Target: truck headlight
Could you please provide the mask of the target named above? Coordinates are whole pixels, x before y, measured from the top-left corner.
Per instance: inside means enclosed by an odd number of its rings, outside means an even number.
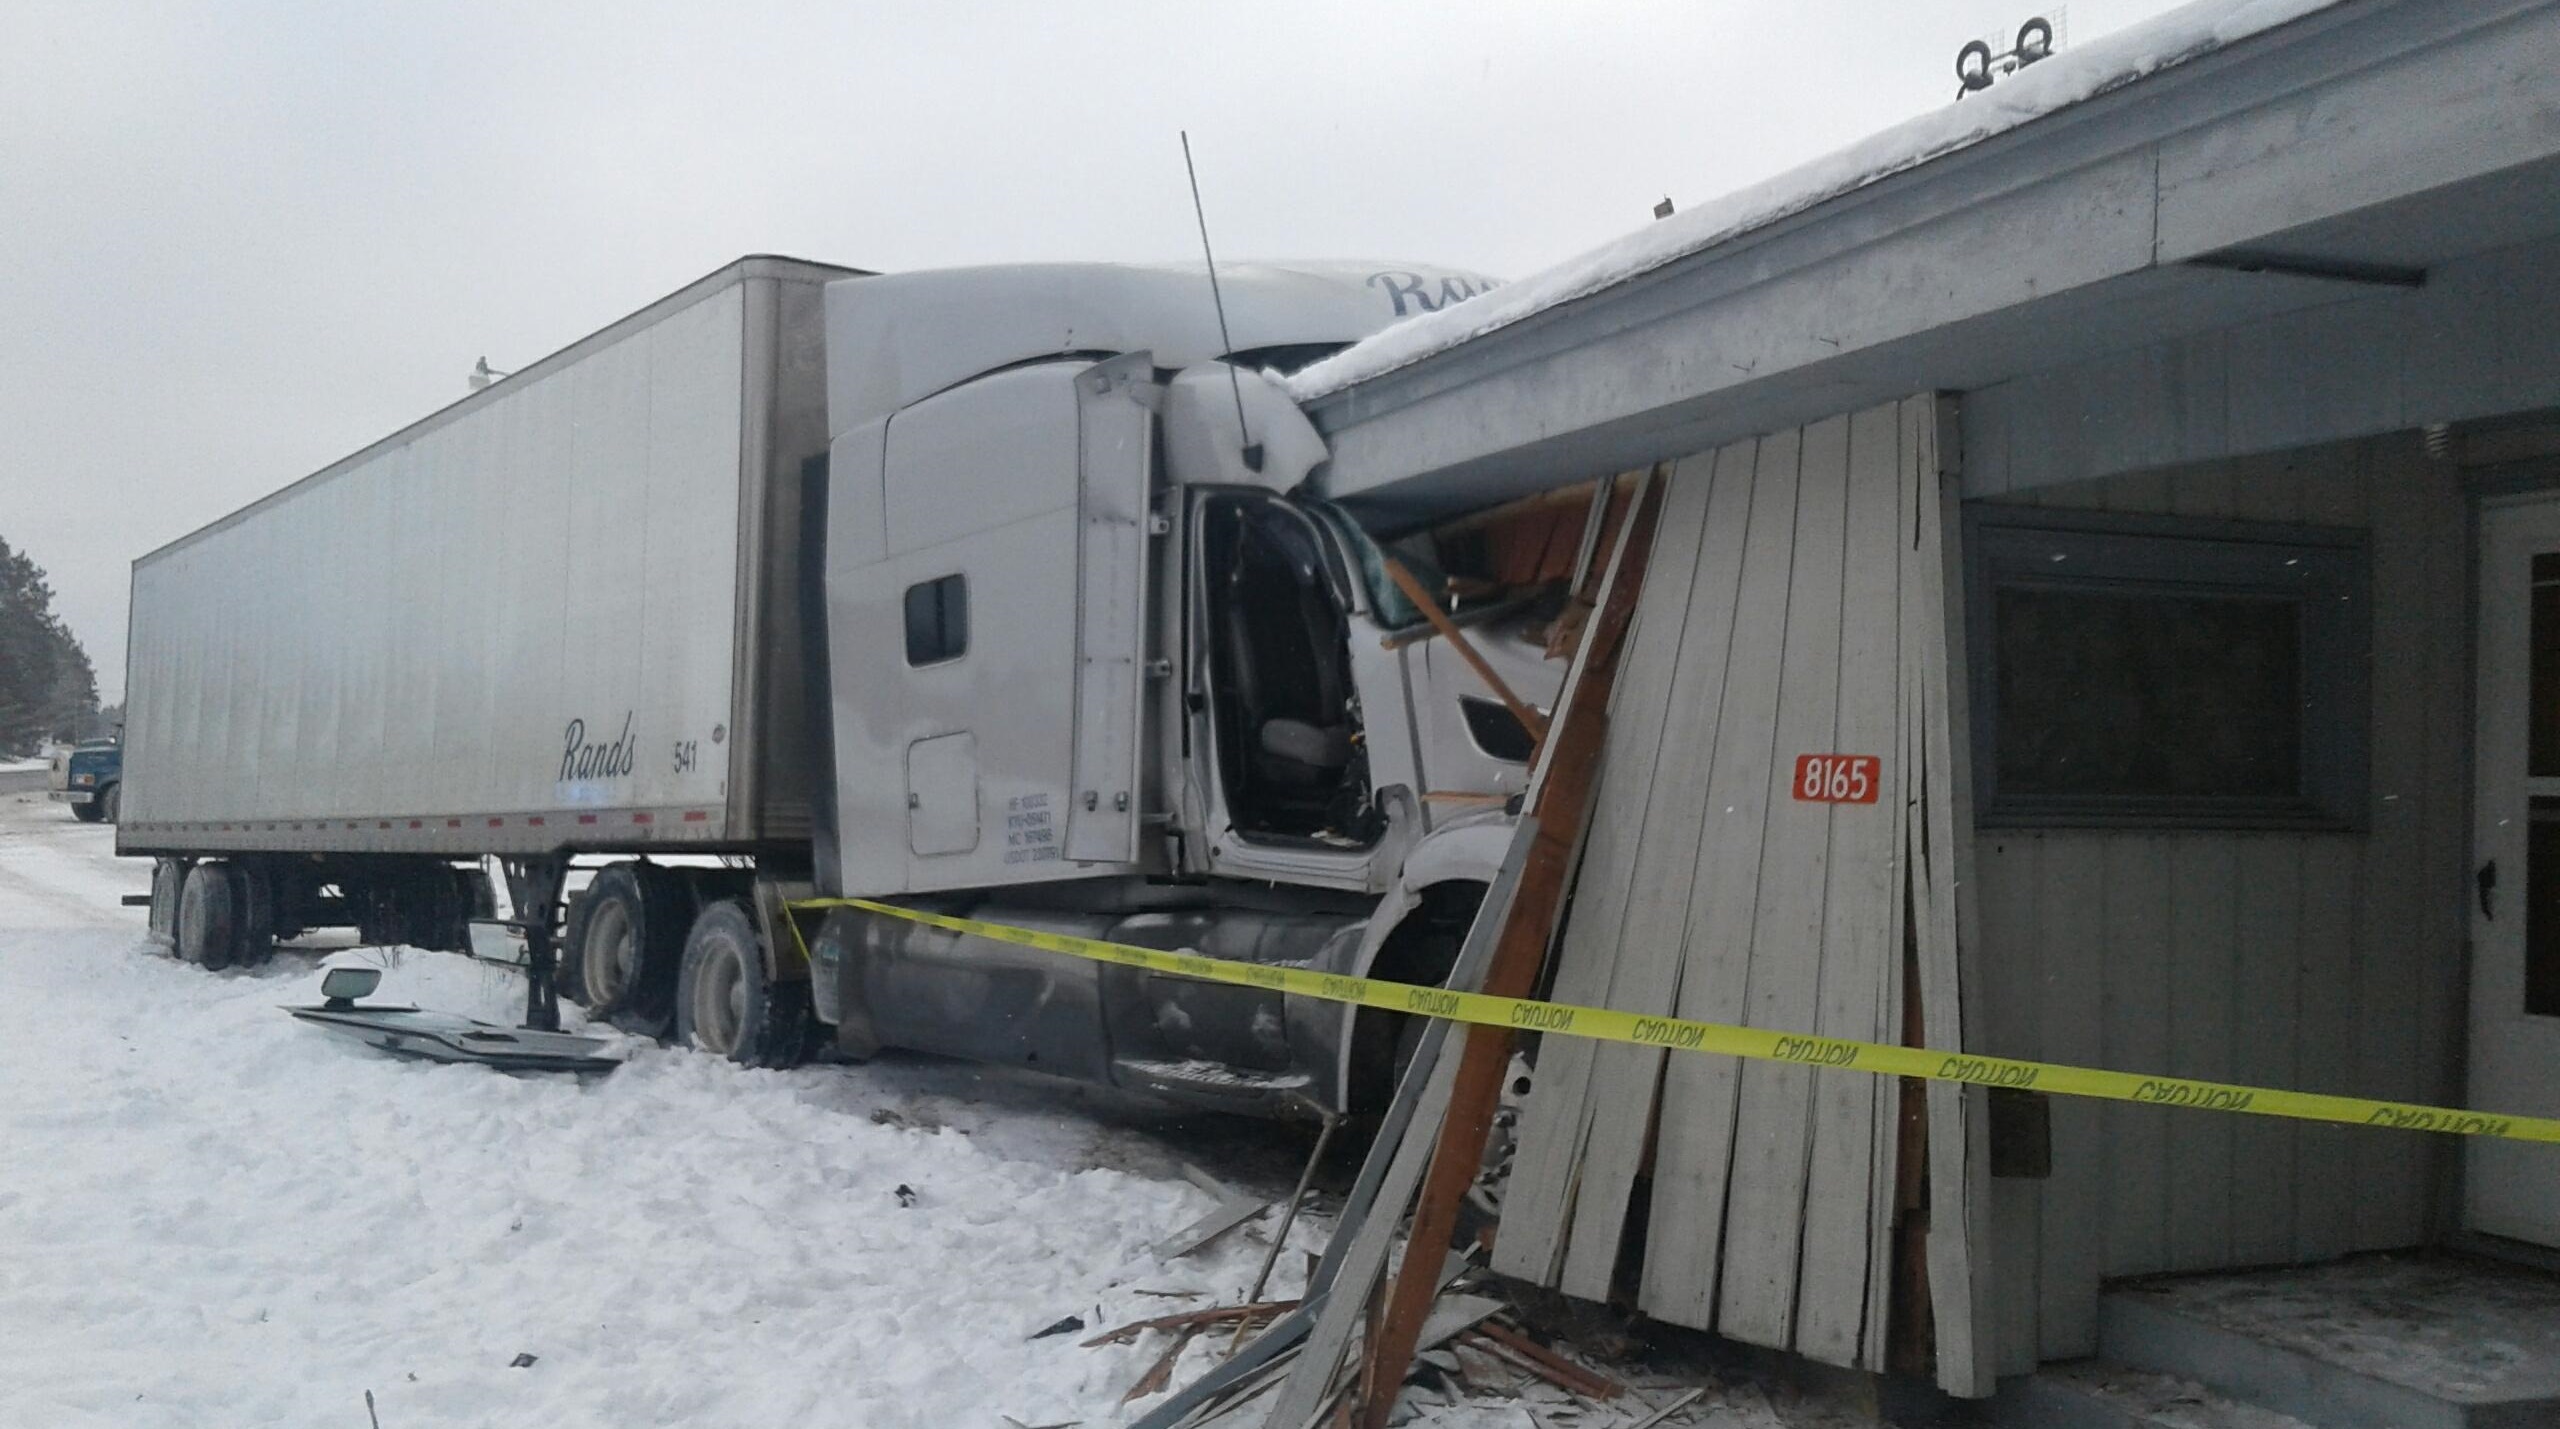
[[[95,784],[95,775],[85,773],[75,776],[73,783],[82,786],[90,786]]]

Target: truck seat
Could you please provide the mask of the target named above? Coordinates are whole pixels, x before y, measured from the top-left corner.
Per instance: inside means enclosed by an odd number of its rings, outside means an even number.
[[[1302,787],[1326,786],[1338,781],[1351,756],[1350,730],[1344,725],[1319,726],[1297,719],[1278,717],[1264,721],[1259,732],[1258,771],[1278,783]]]

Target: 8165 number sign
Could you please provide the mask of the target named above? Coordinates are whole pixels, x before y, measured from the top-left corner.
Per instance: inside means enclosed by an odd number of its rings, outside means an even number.
[[[1880,760],[1877,756],[1828,754],[1804,754],[1796,762],[1792,792],[1796,801],[1871,804],[1878,800],[1880,788]]]

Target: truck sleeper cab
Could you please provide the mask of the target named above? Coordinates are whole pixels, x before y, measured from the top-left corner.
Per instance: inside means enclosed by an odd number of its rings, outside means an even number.
[[[1438,982],[1508,836],[1500,800],[1519,789],[1529,751],[1525,731],[1494,732],[1462,702],[1503,708],[1384,579],[1384,552],[1344,514],[1293,494],[1324,455],[1322,443],[1263,370],[1230,372],[1188,321],[1208,313],[1205,286],[1188,274],[1156,326],[1134,300],[1117,317],[1143,349],[1012,360],[899,401],[832,401],[826,584],[840,859],[819,873],[821,889],[1056,932],[1255,961]],[[1346,1110],[1383,1094],[1391,1031],[1340,1007],[1048,954],[852,910],[834,911],[813,943],[812,1004],[849,1053],[892,1046],[1030,1066],[1252,1111]],[[1545,613],[1522,604],[1472,634],[1519,694],[1549,702],[1564,668],[1529,631]],[[904,297],[894,277],[830,289],[831,353],[864,345],[847,331]],[[1423,795],[1473,799],[1444,810]],[[1076,325],[1086,343],[1106,322]]]

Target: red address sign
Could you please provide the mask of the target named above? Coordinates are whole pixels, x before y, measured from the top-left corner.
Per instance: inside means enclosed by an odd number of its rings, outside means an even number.
[[[1794,798],[1800,801],[1869,804],[1877,802],[1880,789],[1880,760],[1876,755],[1804,754],[1797,759],[1792,789]]]

